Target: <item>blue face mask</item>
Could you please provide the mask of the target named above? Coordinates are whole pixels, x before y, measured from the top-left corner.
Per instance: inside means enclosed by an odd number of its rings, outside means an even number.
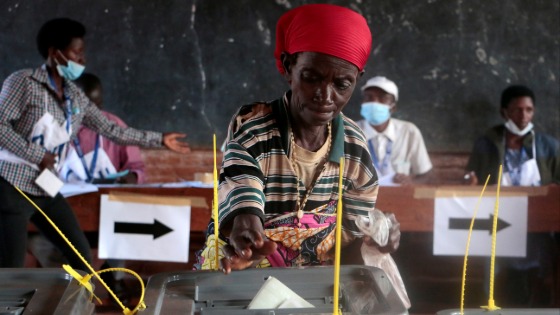
[[[60,76],[61,76],[69,80],[75,80],[79,77],[80,77],[84,70],[85,70],[85,66],[82,65],[70,60],[67,60],[67,66],[61,65],[62,64],[57,64],[56,68]]]
[[[391,106],[376,102],[366,102],[361,105],[361,110],[360,114],[366,121],[372,125],[376,126],[380,125],[384,123],[389,119],[391,115],[390,111],[390,107]]]
[[[56,69],[60,75],[62,77],[69,80],[75,80],[80,77],[86,68],[86,67],[78,63],[71,60],[68,60],[68,65],[66,66],[60,65],[56,65]]]

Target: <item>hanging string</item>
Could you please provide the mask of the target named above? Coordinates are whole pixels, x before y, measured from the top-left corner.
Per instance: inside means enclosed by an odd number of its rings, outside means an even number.
[[[213,138],[213,156],[214,160],[213,177],[213,201],[212,206],[213,214],[214,230],[215,252],[215,270],[219,270],[219,221],[218,217],[219,213],[218,208],[218,183],[216,151],[216,136],[214,133]]]
[[[341,157],[340,161],[339,180],[338,194],[337,211],[336,225],[335,240],[335,251],[334,274],[334,281],[333,304],[333,315],[341,315],[342,313],[339,307],[339,300],[340,266],[341,244],[342,211],[343,180],[344,164],[344,157]]]
[[[489,174],[483,187],[478,200],[471,220],[467,241],[465,254],[464,259],[461,290],[460,313],[462,315],[464,315],[464,299],[465,293],[466,279],[467,261],[472,233],[475,221],[480,204],[486,188],[490,178]]]
[[[140,310],[144,310],[146,307],[143,300],[145,291],[144,283],[139,275],[132,271],[124,268],[108,268],[107,271],[114,270],[124,271],[133,274],[139,279],[141,287],[141,294],[139,302],[135,308],[131,310],[124,306],[120,300],[99,275],[106,270],[96,272],[93,268],[56,225],[46,214],[43,210],[39,207],[22,191],[16,186],[13,187],[39,211],[74,252],[78,257],[91,272],[91,273],[83,277],[69,265],[63,265],[63,268],[82,285],[85,289],[91,293],[92,297],[95,297],[97,301],[101,304],[101,302],[99,298],[95,296],[92,285],[89,281],[94,275],[123,310],[123,314],[128,315],[134,315]]]
[[[490,271],[490,277],[489,298],[487,306],[482,306],[480,307],[491,311],[500,309],[500,307],[496,306],[494,299],[494,281],[495,261],[495,257],[497,226],[499,207],[499,200],[500,186],[502,178],[502,165],[500,165],[499,170],[498,181],[497,186],[496,199],[494,211],[493,225],[492,232],[491,260]]]

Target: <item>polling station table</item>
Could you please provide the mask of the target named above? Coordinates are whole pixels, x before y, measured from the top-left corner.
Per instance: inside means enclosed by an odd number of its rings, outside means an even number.
[[[100,196],[114,192],[122,192],[162,196],[181,196],[191,199],[191,232],[204,232],[211,217],[213,193],[212,188],[198,187],[174,187],[138,186],[121,186],[99,187],[98,191],[73,196],[66,198],[74,210],[84,231],[94,232],[99,230],[99,221]],[[438,192],[443,191],[447,192],[451,191],[476,194],[480,191],[481,187],[459,186],[416,186],[412,187],[380,187],[376,207],[384,211],[394,212],[401,225],[401,232],[428,232],[433,231],[434,217],[434,201]],[[560,231],[560,185],[541,187],[501,187],[501,197],[513,194],[526,194],[528,198],[528,222],[527,231],[532,232]],[[487,187],[488,194],[494,193],[496,187]]]
[[[463,258],[458,256],[435,256],[432,251],[434,226],[434,209],[438,196],[477,196],[482,187],[454,186],[417,186],[413,187],[380,187],[376,206],[381,210],[395,213],[402,231],[401,246],[394,256],[402,274],[413,305],[413,313],[433,313],[443,309],[457,307],[456,294],[462,268]],[[67,198],[75,212],[83,230],[95,234],[99,229],[101,196],[115,192],[121,192],[162,196],[181,196],[191,199],[191,215],[190,248],[191,255],[204,244],[204,234],[212,212],[213,189],[209,187],[183,187],[179,185],[151,186],[121,186],[99,187],[97,191],[73,196]],[[501,187],[501,197],[518,195],[527,196],[527,233],[560,232],[560,186],[547,186],[545,187]],[[472,267],[467,280],[471,288],[482,282],[482,276],[480,270],[483,264],[482,257],[474,257],[470,260]],[[487,196],[495,196],[496,186],[487,187]],[[559,279],[553,284],[560,293]],[[440,296],[440,300],[435,300],[434,296]],[[159,263],[160,267],[167,264]],[[162,271],[152,270],[157,273]]]

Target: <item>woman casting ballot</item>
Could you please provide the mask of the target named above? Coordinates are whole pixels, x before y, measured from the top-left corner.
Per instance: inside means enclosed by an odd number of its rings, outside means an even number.
[[[348,102],[361,75],[371,50],[371,33],[364,18],[353,10],[333,5],[316,4],[302,6],[289,11],[278,21],[275,56],[277,68],[291,89],[277,100],[267,103],[256,103],[242,107],[231,121],[219,184],[219,252],[221,256],[221,267],[225,273],[252,267],[284,267],[332,264],[337,210],[340,159],[344,157],[342,246],[372,246],[384,253],[396,250],[400,237],[399,225],[393,215],[385,215],[374,208],[378,190],[377,178],[363,133],[355,123],[341,112]],[[212,221],[208,229],[206,246],[199,254],[196,268],[211,269],[215,266],[214,225]],[[386,228],[383,233],[369,233],[377,222],[383,222]],[[355,256],[344,258],[363,263],[359,249]]]

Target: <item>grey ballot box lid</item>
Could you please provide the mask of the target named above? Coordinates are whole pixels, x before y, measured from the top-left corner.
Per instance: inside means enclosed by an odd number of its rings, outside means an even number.
[[[489,311],[485,309],[464,309],[463,315],[560,315],[560,309],[523,309],[510,309],[504,308],[497,310],[493,311]],[[461,315],[460,309],[449,309],[447,310],[438,311],[437,315]]]
[[[184,271],[164,273],[151,276],[147,282],[145,301],[147,308],[143,311],[143,315],[184,314],[200,315],[275,314],[333,314],[334,267],[330,266],[318,266],[316,267],[288,268],[252,268],[225,275],[219,271]],[[351,266],[345,265],[340,268],[340,294],[339,305],[345,314],[406,314],[407,310],[403,305],[386,274],[379,268],[364,266]],[[269,276],[276,278],[316,308],[298,309],[293,308],[268,310],[246,309],[249,304]]]
[[[24,268],[0,268],[0,314],[18,315],[21,314],[46,314],[69,315],[85,315],[94,314],[95,310],[95,306],[90,299],[90,293],[66,272],[62,269],[40,268],[36,269],[32,268],[28,269]],[[85,275],[84,272],[79,271],[80,274]]]

